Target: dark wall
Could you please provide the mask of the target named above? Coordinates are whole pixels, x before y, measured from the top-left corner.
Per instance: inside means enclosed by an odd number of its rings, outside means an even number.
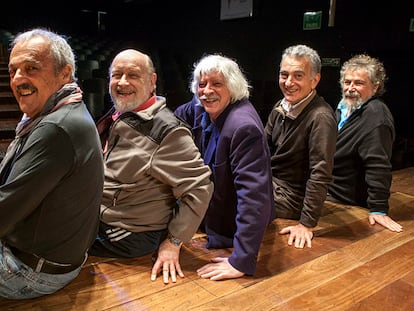
[[[205,53],[221,53],[236,59],[244,70],[253,87],[252,100],[264,120],[274,102],[281,96],[277,83],[278,67],[283,49],[292,44],[305,43],[316,49],[322,58],[339,58],[341,64],[354,54],[366,52],[378,58],[384,62],[389,78],[384,98],[394,116],[398,136],[411,141],[414,135],[414,129],[409,120],[413,106],[408,78],[414,70],[413,60],[414,50],[414,32],[409,32],[410,19],[414,17],[414,13],[410,1],[401,0],[390,2],[351,0],[346,1],[336,0],[334,27],[328,27],[330,0],[301,0],[295,1],[253,0],[253,17],[220,21],[220,0],[200,1],[185,0],[177,1],[145,0],[91,1],[85,0],[66,3],[51,2],[47,10],[38,7],[28,10],[13,10],[1,13],[0,27],[17,31],[33,26],[44,25],[66,33],[108,38],[124,41],[125,45],[144,49],[152,54],[160,71],[160,91],[169,96],[170,105],[174,107],[191,97],[188,91],[188,81],[193,63]],[[339,67],[324,67],[318,90],[334,108],[341,96],[339,85]],[[303,30],[303,14],[307,11],[322,11],[322,28],[317,30]],[[100,15],[100,24],[98,25],[98,11],[106,12]]]
[[[107,17],[106,31],[115,36],[125,36],[144,46],[149,45],[176,63],[180,71],[177,76],[186,86],[193,63],[205,53],[219,52],[237,59],[255,88],[253,92],[254,103],[264,116],[280,95],[277,83],[278,66],[283,49],[292,44],[304,43],[316,48],[322,58],[340,58],[341,64],[354,54],[365,52],[379,58],[384,62],[389,78],[387,85],[387,92],[384,97],[395,117],[398,133],[406,133],[412,136],[414,127],[410,126],[407,112],[412,110],[408,91],[408,80],[403,78],[404,73],[413,72],[414,33],[409,31],[410,18],[414,18],[414,12],[408,1],[395,1],[391,4],[381,4],[377,1],[365,1],[363,6],[360,0],[336,1],[335,20],[334,27],[328,27],[328,21],[330,4],[330,0],[301,0],[293,2],[269,0],[253,0],[254,6],[253,17],[220,21],[220,1],[184,1],[145,1],[131,2],[123,7],[113,8]],[[340,97],[339,78],[339,67],[323,67],[322,79],[317,90],[335,107]],[[303,30],[303,15],[304,11],[322,11],[322,27],[318,30]],[[172,65],[164,63],[163,67]]]

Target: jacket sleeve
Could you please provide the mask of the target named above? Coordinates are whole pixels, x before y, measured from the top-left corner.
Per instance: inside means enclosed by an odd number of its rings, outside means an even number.
[[[174,114],[179,118],[184,121],[192,127],[194,126],[194,121],[195,117],[194,113],[195,113],[194,109],[194,105],[193,101],[190,101],[190,102],[183,104],[179,106],[175,109]]]
[[[306,188],[302,212],[299,222],[307,227],[315,227],[321,215],[324,202],[326,198],[328,185],[333,181],[332,173],[334,156],[336,148],[337,127],[335,118],[333,113],[324,113],[319,113],[312,123],[309,136],[309,177],[306,183]]]
[[[367,201],[367,206],[371,212],[381,212],[388,213],[389,205],[388,200],[389,200],[392,177],[392,173],[391,156],[394,136],[393,133],[393,129],[388,126],[382,124],[375,128],[365,136],[358,151],[364,164],[365,174],[365,181],[367,185],[368,196]]]
[[[266,139],[264,134],[257,126],[240,126],[235,132],[231,140],[230,153],[231,168],[235,187],[237,195],[237,206],[236,225],[237,229],[233,239],[233,251],[229,259],[230,264],[240,271],[252,276],[256,270],[257,257],[264,233],[269,223],[273,220],[274,212],[274,206],[270,162],[270,155]]]
[[[184,242],[189,241],[197,230],[204,216],[209,204],[213,191],[213,184],[210,179],[211,172],[208,166],[204,164],[203,160],[198,149],[194,143],[190,130],[182,127],[170,131],[163,140],[152,160],[151,173],[154,177],[170,185],[174,195],[178,203],[178,208],[168,226],[169,231],[176,237]]]

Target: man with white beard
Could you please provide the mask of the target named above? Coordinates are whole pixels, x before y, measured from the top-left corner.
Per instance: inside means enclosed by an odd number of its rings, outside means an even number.
[[[211,170],[204,162],[198,149],[194,142],[190,127],[176,117],[167,106],[166,98],[156,94],[157,75],[154,64],[149,55],[134,49],[127,49],[118,53],[112,61],[109,70],[109,92],[114,106],[97,123],[103,149],[104,163],[104,180],[98,236],[88,252],[93,256],[120,258],[134,258],[153,253],[153,266],[151,272],[151,280],[155,281],[158,275],[162,273],[163,283],[176,282],[177,276],[184,277],[179,260],[182,243],[190,241],[200,224],[208,207],[213,191],[214,186],[210,178]]]
[[[401,232],[403,227],[388,216],[390,189],[392,179],[391,164],[392,147],[395,137],[394,121],[391,112],[380,97],[385,91],[386,74],[383,64],[377,59],[364,54],[353,57],[344,63],[340,72],[340,83],[342,88],[343,96],[336,110],[338,126],[338,132],[333,172],[334,183],[329,187],[327,200],[365,207],[369,209],[369,223],[373,226],[376,222],[392,231]]]

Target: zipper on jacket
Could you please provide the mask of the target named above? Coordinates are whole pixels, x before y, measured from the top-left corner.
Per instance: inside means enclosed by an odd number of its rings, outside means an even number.
[[[116,204],[118,197],[122,190],[120,189],[118,189],[114,194],[112,201],[112,205],[113,207],[117,205]]]
[[[110,149],[108,149],[106,154],[106,158],[107,160],[111,152],[117,144],[118,140],[119,142],[120,136],[121,135],[116,135],[114,139],[114,141]]]

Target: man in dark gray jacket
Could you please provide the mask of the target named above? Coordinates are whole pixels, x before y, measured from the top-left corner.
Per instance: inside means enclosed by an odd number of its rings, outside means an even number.
[[[369,209],[369,223],[373,225],[377,223],[393,231],[400,232],[403,227],[388,216],[390,191],[392,176],[391,154],[395,136],[394,121],[391,113],[380,97],[385,91],[386,72],[383,64],[377,59],[364,54],[353,57],[343,64],[340,74],[340,82],[343,92],[343,97],[338,106],[336,112],[338,124],[338,133],[333,173],[334,178],[333,183],[329,188],[328,200],[341,202],[346,204],[363,206]]]
[[[35,29],[18,35],[12,44],[9,65],[11,88],[24,115],[16,130],[16,138],[10,145],[0,167],[0,296],[11,299],[28,299],[52,293],[62,288],[77,276],[86,257],[86,253],[95,238],[98,226],[98,216],[103,184],[103,160],[97,131],[94,123],[82,100],[82,93],[75,81],[75,60],[72,50],[64,38],[52,32],[41,29]]]

